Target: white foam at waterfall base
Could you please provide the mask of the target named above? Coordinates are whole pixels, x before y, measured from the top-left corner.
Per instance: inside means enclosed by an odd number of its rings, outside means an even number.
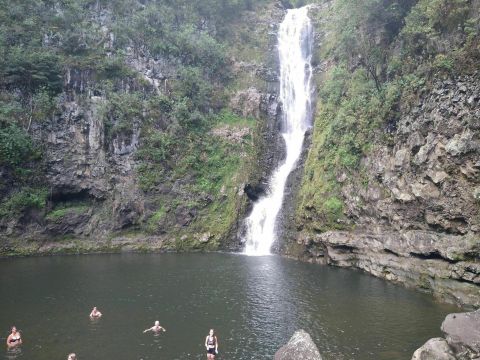
[[[312,50],[312,28],[308,13],[308,6],[302,8],[289,10],[280,26],[278,36],[278,48],[280,64],[280,99],[282,106],[282,134],[286,147],[286,157],[279,167],[274,171],[269,181],[269,191],[267,195],[256,202],[251,213],[245,221],[246,231],[245,240],[245,254],[250,255],[267,255],[271,254],[271,248],[276,239],[276,221],[282,206],[287,178],[295,167],[301,154],[305,133],[310,126],[311,119],[311,98],[312,90],[311,83],[312,71],[310,62]]]

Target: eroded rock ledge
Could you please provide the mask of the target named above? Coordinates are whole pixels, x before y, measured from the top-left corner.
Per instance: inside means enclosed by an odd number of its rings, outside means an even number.
[[[434,338],[429,340],[413,354],[412,360],[465,360],[480,359],[480,309],[474,312],[449,314],[442,324],[441,328],[445,338]]]
[[[297,242],[305,247],[308,260],[314,262],[344,267],[354,267],[365,271],[378,277],[423,289],[444,300],[461,305],[480,306],[480,264],[477,260],[480,254],[480,246],[476,234],[458,235],[440,234],[427,231],[417,231],[413,230],[400,232],[375,232],[369,233],[332,231],[314,235],[310,234],[302,234],[297,238]]]

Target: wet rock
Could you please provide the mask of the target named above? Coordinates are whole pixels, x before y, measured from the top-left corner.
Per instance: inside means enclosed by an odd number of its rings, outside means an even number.
[[[322,358],[315,344],[308,333],[303,330],[296,331],[287,344],[282,347],[275,353],[274,360],[321,360]]]
[[[263,185],[259,184],[258,185],[246,184],[243,190],[244,192],[248,197],[250,199],[253,201],[256,201],[262,196],[266,193],[266,189]]]
[[[441,326],[442,331],[445,335],[446,340],[450,346],[454,351],[459,359],[476,359],[480,358],[480,310],[478,310],[473,312],[448,314]]]
[[[411,360],[457,360],[452,351],[446,340],[442,338],[432,338],[426,342],[423,346],[416,350]]]

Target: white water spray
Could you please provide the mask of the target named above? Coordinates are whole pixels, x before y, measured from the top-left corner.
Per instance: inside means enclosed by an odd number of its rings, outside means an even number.
[[[286,146],[286,157],[283,163],[274,171],[270,180],[269,193],[255,204],[251,214],[246,220],[245,253],[249,255],[268,255],[273,244],[276,239],[275,229],[277,216],[282,206],[285,188],[288,176],[295,167],[301,153],[306,130],[310,127],[311,109],[311,98],[312,90],[311,83],[312,71],[310,62],[312,50],[313,34],[311,23],[308,17],[308,6],[300,8],[288,10],[286,16],[279,29],[278,40],[278,47],[280,63],[280,100],[283,106],[282,119],[282,133]]]

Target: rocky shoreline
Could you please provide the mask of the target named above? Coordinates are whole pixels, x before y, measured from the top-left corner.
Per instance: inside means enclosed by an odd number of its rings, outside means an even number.
[[[447,315],[441,326],[444,338],[433,338],[429,340],[421,347],[415,351],[411,360],[472,360],[480,358],[480,310],[463,313],[455,313]],[[303,330],[298,330],[293,335],[287,344],[281,347],[274,355],[274,360],[322,360],[322,357],[317,347],[307,332]]]
[[[135,252],[150,253],[160,253],[179,250],[175,248],[174,242],[164,237],[152,236],[119,236],[97,241],[72,238],[59,241],[40,241],[18,240],[11,242],[2,244],[0,251],[0,258],[28,256],[38,256],[59,255],[82,254],[109,253]],[[193,249],[188,251],[194,251]]]
[[[307,250],[303,258],[307,261],[343,267],[351,267],[360,269],[381,278],[432,293],[436,297],[442,300],[462,306],[480,307],[480,264],[475,260],[478,252],[478,242],[474,236],[459,236],[445,235],[441,236],[424,231],[413,231],[382,233],[369,233],[332,231],[311,236],[301,235],[296,241]]]

